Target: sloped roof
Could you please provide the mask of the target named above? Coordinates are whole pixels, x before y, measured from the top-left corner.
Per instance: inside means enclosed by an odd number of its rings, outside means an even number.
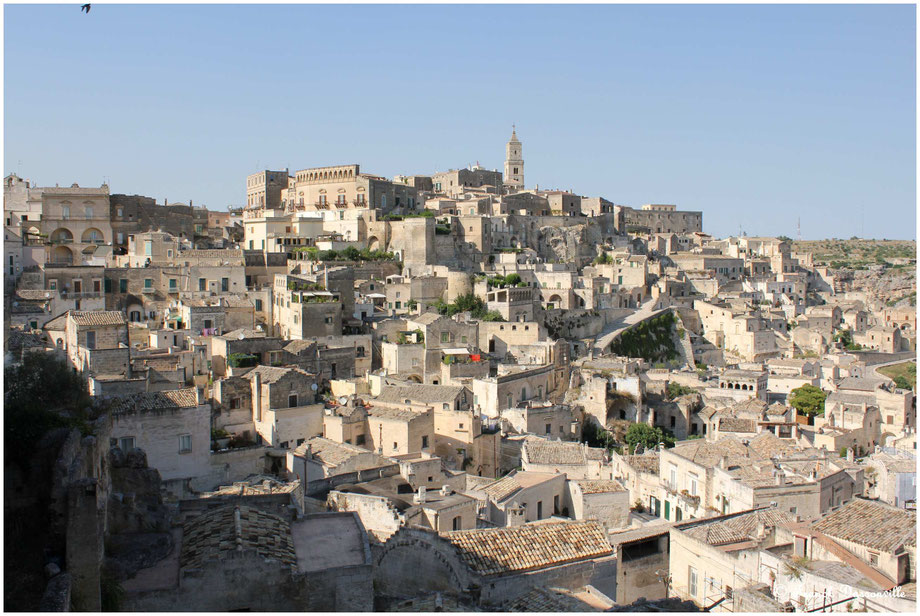
[[[121,325],[126,323],[125,314],[120,311],[69,311],[70,316],[77,326],[98,326]]]
[[[640,472],[658,475],[659,471],[659,456],[657,451],[647,452],[640,455],[633,455],[623,456],[626,462],[633,468]]]
[[[604,611],[600,608],[580,600],[569,591],[563,589],[549,588],[534,588],[503,605],[502,610],[508,612],[597,612]]]
[[[183,528],[182,547],[180,555],[180,563],[183,568],[200,568],[209,562],[218,560],[225,554],[240,551],[253,551],[264,559],[278,561],[294,569],[297,561],[289,523],[278,516],[244,505],[227,505],[205,513],[185,523]]]
[[[113,399],[111,410],[113,414],[133,412],[142,412],[159,410],[198,407],[196,387],[183,389],[140,393]]]
[[[600,525],[593,521],[553,522],[532,524],[516,527],[446,532],[441,536],[458,548],[462,561],[480,575],[493,575],[516,571],[527,571],[570,562],[611,555],[612,550]]]
[[[603,460],[604,449],[591,448],[575,442],[551,441],[539,438],[530,438],[524,441],[522,449],[522,457],[526,455],[528,463],[570,465],[585,464],[590,460]]]
[[[749,454],[748,448],[733,437],[725,437],[714,443],[700,439],[676,445],[668,451],[702,466],[707,467],[713,467],[718,465],[723,456],[748,458]]]
[[[408,316],[406,320],[412,323],[416,323],[424,325],[429,325],[435,322],[440,319],[442,315],[441,315],[436,312],[427,312],[418,316],[409,317]]]
[[[832,538],[848,541],[870,548],[890,553],[896,552],[901,546],[916,546],[917,518],[916,513],[894,507],[880,502],[861,499],[856,499],[841,508],[825,516],[813,525],[814,529]]]
[[[575,482],[581,489],[583,494],[596,494],[622,492],[626,490],[617,480],[576,480]]]
[[[404,403],[406,399],[415,402],[437,404],[454,400],[465,387],[459,386],[433,385],[415,385],[413,386],[384,386],[383,390],[376,399],[381,402]]]
[[[685,525],[676,526],[679,530],[696,539],[713,546],[726,545],[751,540],[756,538],[758,526],[761,522],[767,527],[773,527],[785,525],[794,522],[792,516],[783,510],[771,509],[760,509],[734,516],[716,518],[708,522],[693,523],[689,528]]]
[[[252,379],[255,375],[259,375],[263,384],[270,384],[276,382],[292,373],[297,373],[305,377],[311,377],[313,376],[299,368],[293,367],[279,367],[260,365],[255,367],[244,375],[244,378]]]
[[[313,454],[313,458],[328,468],[334,468],[356,456],[364,454],[373,454],[377,464],[386,459],[371,451],[357,446],[345,443],[339,443],[323,437],[313,437],[295,449],[295,453],[303,455],[309,446]]]

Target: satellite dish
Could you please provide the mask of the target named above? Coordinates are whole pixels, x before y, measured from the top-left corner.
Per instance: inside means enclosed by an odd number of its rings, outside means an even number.
[[[243,339],[244,341],[245,337],[244,333],[241,332],[238,337],[238,339],[242,341]]]
[[[312,383],[314,384],[311,384],[311,389],[314,391],[318,390],[318,386],[316,383]]]
[[[339,397],[338,401],[341,405],[345,405],[346,404],[348,400],[347,396],[343,396]]]

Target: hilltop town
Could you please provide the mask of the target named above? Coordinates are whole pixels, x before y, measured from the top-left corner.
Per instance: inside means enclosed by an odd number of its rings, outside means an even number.
[[[82,611],[916,611],[916,244],[846,240],[805,243],[788,237],[714,237],[705,232],[704,213],[668,204],[622,205],[606,198],[525,183],[524,145],[512,129],[501,171],[478,166],[386,178],[365,172],[358,164],[262,171],[245,177],[245,206],[223,211],[146,196],[111,193],[108,186],[37,186],[13,173],[4,178],[5,519],[7,554],[7,610]]]

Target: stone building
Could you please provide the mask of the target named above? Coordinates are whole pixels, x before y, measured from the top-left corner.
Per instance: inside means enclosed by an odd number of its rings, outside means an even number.
[[[177,493],[182,491],[181,484],[207,474],[209,470],[211,415],[211,404],[201,401],[195,387],[178,390],[139,394],[113,399],[112,413],[113,421],[111,437],[124,452],[138,447],[146,452],[149,465],[159,471],[163,481],[173,485]]]
[[[484,607],[497,607],[526,593],[532,589],[549,585],[570,589],[579,589],[589,584],[610,595],[615,594],[616,568],[612,550],[601,527],[594,521],[578,522],[546,522],[507,528],[454,531],[440,534],[403,527],[382,545],[373,547],[376,586],[384,597],[410,597],[433,591],[461,597]]]
[[[110,218],[109,189],[107,185],[96,188],[82,188],[74,183],[70,188],[50,187],[42,189],[42,202],[41,233],[48,238],[47,255],[46,262],[76,265],[91,262],[99,247],[106,246],[111,247],[113,240]]]
[[[185,522],[171,556],[143,571],[126,585],[126,608],[135,611],[367,611],[373,608],[373,570],[367,537],[356,515],[349,513],[312,514],[296,520],[269,513],[251,505],[231,503],[204,513]]]

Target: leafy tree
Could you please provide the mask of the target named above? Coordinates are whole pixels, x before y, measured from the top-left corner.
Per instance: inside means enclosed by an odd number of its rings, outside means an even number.
[[[789,404],[802,414],[810,416],[823,414],[827,395],[825,392],[818,387],[807,384],[793,390],[789,398]]]
[[[26,355],[20,365],[7,367],[5,371],[4,422],[5,456],[8,461],[27,466],[30,462],[35,446],[44,434],[53,429],[63,427],[78,427],[85,433],[89,433],[87,420],[95,418],[100,411],[95,405],[83,379],[63,362],[50,354],[31,353]]]
[[[675,441],[673,437],[665,433],[661,428],[653,427],[643,423],[635,423],[629,427],[624,438],[625,442],[629,445],[631,450],[635,450],[636,446],[640,444],[647,450],[657,447],[658,443],[663,443],[667,447],[672,447]]]
[[[350,247],[345,248],[342,254],[346,260],[352,261],[356,261],[360,258],[361,254],[357,248],[353,246],[348,246]]]
[[[675,381],[672,381],[668,383],[666,391],[668,400],[672,400],[680,396],[688,394],[695,393],[695,389],[683,385]]]
[[[505,284],[509,286],[515,286],[522,282],[520,275],[516,273],[513,273],[505,276]]]

